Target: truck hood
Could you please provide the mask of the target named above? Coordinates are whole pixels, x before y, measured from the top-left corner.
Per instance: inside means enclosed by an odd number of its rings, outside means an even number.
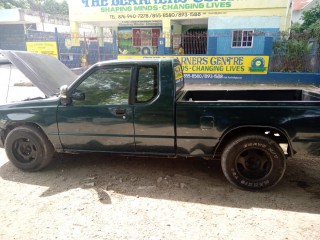
[[[57,59],[51,56],[47,55],[27,52],[13,51],[1,51],[1,53],[24,74],[28,79],[44,93],[47,97],[54,95],[59,92],[60,87],[63,85],[70,85],[78,76]]]

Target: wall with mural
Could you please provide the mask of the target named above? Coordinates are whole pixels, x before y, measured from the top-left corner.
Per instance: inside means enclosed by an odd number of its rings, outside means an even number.
[[[146,55],[155,54],[157,53],[158,39],[160,35],[161,31],[161,27],[118,27],[118,46],[119,54],[123,54],[125,55],[129,54]]]

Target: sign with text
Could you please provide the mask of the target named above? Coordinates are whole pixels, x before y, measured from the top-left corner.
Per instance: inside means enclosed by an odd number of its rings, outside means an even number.
[[[58,58],[58,55],[57,46],[56,42],[26,42],[27,51],[30,52],[45,54],[50,55],[56,58]]]
[[[195,18],[204,17],[209,13],[208,11],[224,10],[231,8],[235,0],[217,0],[210,2],[203,0],[82,0],[77,3],[73,3],[70,7],[70,20],[76,20],[81,18],[80,16],[86,15],[90,18],[89,14],[95,14],[91,17],[96,19],[103,15],[105,19],[125,21],[132,20],[144,21],[145,20],[160,20],[164,18],[178,19],[185,18]]]
[[[181,63],[185,78],[216,78],[223,74],[268,74],[269,56],[205,56],[183,55],[149,56],[118,55],[118,59],[127,59],[150,58],[177,58]]]
[[[269,10],[270,14],[274,14],[274,9],[284,9],[284,13],[287,8],[288,0],[279,0],[275,1],[263,0],[259,0],[259,4],[254,0],[238,1],[240,0],[78,0],[74,1],[69,1],[70,19],[72,21],[104,21],[108,20],[123,21],[128,21],[132,20],[137,21],[148,21],[161,20],[164,18],[177,19],[206,18],[215,15],[226,15],[229,13],[234,16],[234,13],[229,11],[249,9],[264,9],[264,13]]]

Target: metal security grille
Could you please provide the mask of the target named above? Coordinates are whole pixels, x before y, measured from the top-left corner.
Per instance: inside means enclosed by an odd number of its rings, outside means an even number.
[[[184,53],[187,54],[206,54],[207,44],[207,31],[199,30],[192,30],[194,31],[189,31],[184,34],[181,35],[181,42],[182,46],[184,49]]]
[[[95,33],[70,34],[64,33],[44,32],[40,31],[28,30],[26,37],[26,42],[38,42],[42,43],[49,42],[56,42],[57,44],[59,56],[59,60],[63,63],[70,68],[88,67],[96,63],[96,62],[114,59],[117,56],[114,47],[113,43],[114,39],[111,33],[107,33],[99,36]]]

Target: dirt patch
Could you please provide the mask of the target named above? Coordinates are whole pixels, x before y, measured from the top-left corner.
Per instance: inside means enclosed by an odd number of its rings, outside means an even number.
[[[230,185],[224,178],[219,162],[209,162],[202,160],[129,157],[114,155],[91,154],[77,155],[58,155],[52,164],[43,171],[34,173],[26,173],[17,169],[7,160],[4,150],[0,149],[0,185],[1,189],[0,208],[1,227],[0,232],[0,239],[153,239],[301,239],[320,239],[320,159],[293,159],[288,161],[288,168],[284,178],[278,186],[271,190],[257,193],[238,190]]]

